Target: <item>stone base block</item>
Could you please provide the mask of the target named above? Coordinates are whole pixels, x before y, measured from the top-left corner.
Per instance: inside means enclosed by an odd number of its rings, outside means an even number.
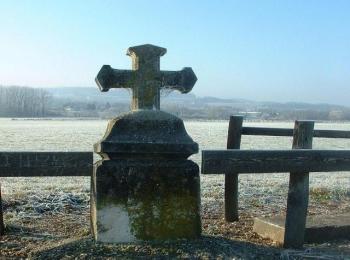
[[[328,241],[336,239],[350,239],[350,213],[345,214],[332,216],[309,216],[307,219],[305,234],[305,243],[319,243]],[[272,218],[255,218],[254,221],[253,231],[257,233],[262,237],[271,239],[279,244],[283,245],[284,240],[285,224],[285,216],[277,216]]]
[[[185,238],[195,238],[201,235],[200,204],[200,182],[198,165],[191,161],[183,159],[179,160],[135,160],[121,159],[110,161],[100,161],[95,164],[92,180],[91,205],[92,229],[96,241],[109,243],[132,242],[143,240],[163,240]]]

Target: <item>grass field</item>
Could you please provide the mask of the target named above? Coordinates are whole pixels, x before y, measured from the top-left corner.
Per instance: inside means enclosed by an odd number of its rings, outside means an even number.
[[[308,245],[302,250],[284,250],[271,241],[262,239],[252,232],[252,219],[256,216],[269,216],[285,213],[289,174],[240,175],[239,196],[239,210],[241,217],[240,221],[235,223],[226,223],[223,219],[223,203],[224,179],[223,175],[207,176],[201,175],[202,218],[203,236],[200,240],[157,243],[148,243],[117,245],[95,245],[91,239],[89,227],[89,207],[90,179],[86,177],[14,178],[0,178],[4,202],[4,216],[8,234],[0,239],[0,257],[66,258],[98,258],[103,256],[109,258],[121,257],[132,258],[137,256],[150,257],[217,258],[260,259],[300,259],[304,257],[310,259],[339,259],[350,258],[349,241],[339,241],[322,244]],[[0,137],[4,150],[11,151],[31,150],[44,151],[84,151],[91,150],[92,144],[101,137],[105,128],[105,122],[97,121],[14,121],[5,120],[6,124],[2,124]],[[350,211],[350,173],[311,173],[310,178],[310,192],[309,215],[336,214]],[[202,149],[224,148],[228,122],[186,122],[186,127],[193,139],[197,141]],[[242,149],[287,149],[291,147],[291,138],[270,138],[248,137],[242,139]],[[314,149],[350,149],[350,140],[329,140],[323,139],[314,141]],[[253,123],[248,125],[264,125],[270,127],[292,127],[291,123]],[[323,124],[320,128],[350,129],[350,124],[331,125]],[[191,157],[195,162],[200,163],[200,154]]]

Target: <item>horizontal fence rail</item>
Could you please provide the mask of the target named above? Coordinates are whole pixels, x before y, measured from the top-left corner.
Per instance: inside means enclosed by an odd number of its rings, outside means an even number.
[[[242,127],[241,134],[244,135],[251,135],[272,136],[293,136],[293,129],[285,128],[276,128],[254,127]],[[350,138],[350,131],[340,130],[314,130],[313,135],[313,137],[320,138]]]
[[[0,177],[28,177],[51,176],[91,176],[93,164],[93,152],[0,152]]]
[[[286,172],[319,172],[342,171],[350,171],[350,150],[303,150],[202,150],[202,174],[219,174],[223,172],[228,173],[232,172],[247,173],[263,173]]]

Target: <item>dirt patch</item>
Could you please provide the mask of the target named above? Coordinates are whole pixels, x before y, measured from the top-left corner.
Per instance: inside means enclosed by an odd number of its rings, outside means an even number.
[[[321,244],[308,244],[301,250],[286,250],[280,247],[270,240],[261,238],[252,231],[253,218],[257,216],[271,216],[285,212],[286,200],[285,191],[279,193],[279,189],[287,189],[282,185],[276,185],[270,190],[263,190],[261,194],[253,193],[241,193],[239,206],[240,221],[228,224],[223,218],[224,213],[223,196],[223,178],[209,178],[207,182],[212,185],[203,185],[202,194],[202,219],[203,235],[200,239],[188,241],[186,240],[113,245],[105,244],[95,244],[91,237],[90,230],[89,203],[89,189],[84,187],[77,190],[69,188],[65,190],[54,188],[39,192],[32,190],[20,193],[10,192],[3,198],[5,213],[6,235],[0,238],[0,259],[5,258],[64,259],[93,259],[138,258],[192,258],[209,259],[213,258],[248,259],[350,259],[350,241],[337,241]],[[330,191],[323,189],[311,189],[308,215],[337,214],[350,212],[350,197],[347,189],[343,192]]]
[[[89,228],[89,216],[88,211],[82,211],[61,215],[44,214],[41,218],[29,218],[23,221],[18,225],[11,224],[7,226],[6,235],[0,239],[1,257],[9,258],[14,257],[40,259],[77,259],[98,259],[102,258],[111,259],[122,257],[127,258],[134,258],[138,257],[145,258],[176,258],[201,258],[205,259],[212,258],[259,259],[301,259],[305,257],[328,259],[343,259],[350,256],[350,250],[349,241],[339,241],[328,244],[318,245],[308,245],[302,250],[285,250],[267,239],[262,239],[252,231],[253,218],[249,215],[242,213],[240,221],[233,223],[226,223],[222,217],[208,214],[203,214],[203,235],[200,239],[188,241],[186,240],[113,245],[105,244],[97,244],[91,239]]]

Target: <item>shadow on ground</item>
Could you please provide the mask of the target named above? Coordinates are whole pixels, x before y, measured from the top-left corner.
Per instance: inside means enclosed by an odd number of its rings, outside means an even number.
[[[97,244],[89,237],[74,240],[70,238],[61,244],[50,248],[42,248],[37,251],[30,254],[30,257],[40,259],[65,258],[80,258],[84,259],[99,258],[113,258],[122,257],[134,259],[135,258],[173,258],[177,257],[184,258],[216,258],[261,259],[280,259],[280,249],[257,245],[247,242],[234,241],[220,237],[203,236],[200,239],[188,241],[183,240],[171,242],[165,242],[159,243],[153,242],[134,244],[121,244],[117,245],[107,244]]]
[[[287,250],[274,246],[268,241],[261,241],[252,232],[252,219],[242,217],[240,221],[235,223],[226,223],[222,220],[203,219],[203,236],[196,240],[185,240],[158,242],[146,242],[130,244],[96,244],[90,236],[88,216],[75,214],[66,219],[56,216],[50,216],[21,223],[21,225],[7,224],[6,235],[0,238],[0,258],[61,259],[109,259],[124,258],[128,259],[143,258],[161,259],[168,258],[209,259],[225,258],[234,259],[322,259],[350,259],[350,241],[341,241],[323,244],[305,245],[305,249],[297,250]]]

